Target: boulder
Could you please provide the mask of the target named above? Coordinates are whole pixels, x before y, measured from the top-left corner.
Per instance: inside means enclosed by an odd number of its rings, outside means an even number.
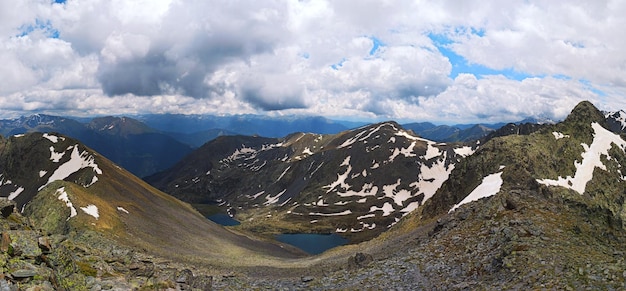
[[[184,269],[184,270],[177,272],[175,277],[175,281],[178,285],[178,289],[183,290],[212,290],[212,284],[213,280],[212,276],[202,275],[194,276],[192,271],[188,269]]]
[[[16,279],[19,279],[33,277],[38,274],[37,273],[37,272],[33,270],[24,269],[20,269],[11,273],[11,276]]]
[[[16,204],[16,202],[8,199],[4,197],[0,197],[0,214],[1,214],[3,218],[8,218],[14,211]]]
[[[6,253],[9,251],[11,243],[11,238],[8,233],[9,232],[3,232],[0,241],[0,252],[5,253]]]
[[[8,232],[11,240],[11,245],[14,250],[14,255],[19,255],[25,258],[36,258],[42,255],[42,251],[39,247],[38,242],[38,233],[34,231],[26,230],[13,230]]]
[[[43,253],[50,253],[51,249],[52,249],[50,241],[48,237],[39,237],[38,240],[38,245],[40,249],[41,249]]]
[[[194,290],[212,290],[212,283],[213,279],[211,276],[205,275],[197,275],[199,276],[194,276],[189,284],[193,291]]]
[[[348,264],[349,268],[361,268],[367,266],[371,261],[372,263],[373,259],[372,255],[364,253],[357,253],[353,256],[349,258]]]

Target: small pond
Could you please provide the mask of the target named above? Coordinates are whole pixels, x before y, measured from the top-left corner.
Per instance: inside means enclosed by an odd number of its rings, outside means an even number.
[[[218,224],[225,226],[235,226],[240,224],[240,222],[236,220],[227,214],[221,213],[217,213],[219,214],[214,214],[206,217],[208,218],[208,219]]]
[[[329,249],[346,244],[348,240],[336,234],[281,234],[276,237],[278,241],[292,245],[299,248],[304,251],[310,254],[314,255],[319,254]]]

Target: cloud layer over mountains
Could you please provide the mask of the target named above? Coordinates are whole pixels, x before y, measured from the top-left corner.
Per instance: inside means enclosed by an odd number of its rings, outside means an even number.
[[[581,100],[591,100],[604,110],[626,109],[626,41],[621,30],[626,24],[626,4],[622,1],[432,1],[188,1],[184,0],[138,1],[71,0],[65,1],[29,0],[0,2],[0,114],[9,117],[31,111],[66,114],[118,114],[143,112],[308,114],[367,119],[405,119],[455,122],[476,121],[509,121],[531,116],[561,119]]]

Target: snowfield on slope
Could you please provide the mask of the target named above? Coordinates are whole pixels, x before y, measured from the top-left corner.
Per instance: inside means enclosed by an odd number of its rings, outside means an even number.
[[[66,219],[68,220],[73,217],[77,216],[77,212],[75,208],[70,200],[66,191],[65,192],[65,187],[62,187],[56,190],[56,194],[58,194],[58,200],[65,202],[66,206],[71,209],[70,210],[70,216]]]
[[[583,159],[581,163],[574,162],[576,169],[574,176],[563,177],[559,176],[556,180],[550,179],[536,179],[539,183],[550,186],[561,186],[575,191],[581,194],[585,192],[586,185],[593,177],[593,172],[596,167],[606,171],[606,168],[601,159],[603,155],[610,159],[608,151],[614,144],[619,147],[622,151],[626,151],[626,142],[618,135],[611,132],[595,122],[591,124],[594,131],[594,138],[591,145],[581,144],[585,150],[581,155]]]
[[[98,209],[96,205],[91,204],[85,207],[80,207],[81,210],[87,214],[94,217],[97,220],[99,218],[99,214]]]
[[[453,211],[459,207],[465,204],[487,197],[493,196],[499,192],[503,183],[501,176],[503,172],[499,172],[494,174],[489,175],[483,178],[482,183],[479,185],[468,195],[460,202],[452,207],[449,211],[449,213]]]
[[[53,182],[58,180],[62,180],[68,177],[72,174],[84,168],[91,167],[95,173],[102,174],[102,172],[98,166],[95,162],[95,158],[86,151],[80,152],[77,145],[71,147],[72,151],[70,160],[59,166],[52,174],[49,178],[47,182],[38,189],[39,190],[43,189],[47,185]],[[92,183],[85,186],[87,187],[96,182],[97,178],[92,180]],[[52,147],[51,150],[55,150]]]

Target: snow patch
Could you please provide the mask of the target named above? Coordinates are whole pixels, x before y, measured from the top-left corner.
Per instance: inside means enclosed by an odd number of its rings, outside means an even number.
[[[49,140],[53,143],[57,143],[60,140],[65,140],[65,138],[64,137],[60,137],[53,135],[47,134],[49,133],[45,133],[44,132],[43,137]]]
[[[585,192],[586,185],[593,177],[593,172],[596,167],[606,171],[606,167],[601,160],[602,155],[609,157],[608,151],[614,143],[624,151],[626,151],[626,142],[619,136],[605,129],[599,124],[595,122],[591,124],[594,131],[594,138],[591,145],[581,144],[585,150],[581,155],[583,159],[581,163],[574,162],[576,169],[574,177],[568,176],[564,178],[560,176],[555,180],[549,179],[537,179],[538,183],[551,186],[561,186],[575,191],[581,194]]]
[[[118,205],[117,210],[123,212],[127,214],[129,214],[129,212],[125,209],[123,207],[119,207]]]
[[[370,213],[380,210],[384,211],[383,212],[383,216],[387,216],[391,214],[394,210],[393,206],[388,202],[385,202],[382,207],[380,207],[374,206],[370,207]]]
[[[24,188],[22,187],[20,187],[13,192],[9,193],[8,200],[12,200],[18,197],[24,190]]]
[[[420,169],[420,173],[418,176],[418,181],[411,183],[409,186],[414,188],[418,190],[417,195],[424,194],[424,198],[423,201],[425,201],[432,197],[435,193],[449,177],[450,174],[454,168],[453,163],[446,167],[445,163],[446,157],[445,151],[442,159],[438,160],[430,167],[423,163],[421,164]]]
[[[54,163],[58,163],[63,156],[64,156],[65,152],[58,152],[60,153],[55,152],[55,150],[53,146],[50,146],[50,150],[51,154],[50,161],[51,159]]]
[[[414,157],[417,155],[413,153],[413,150],[416,144],[416,142],[414,141],[406,148],[399,148],[401,149],[395,148],[392,154],[389,158],[388,162],[393,162],[396,157],[401,154],[405,157]]]
[[[352,211],[350,210],[345,210],[345,211],[337,213],[318,213],[310,212],[309,215],[322,216],[342,216],[352,214]]]
[[[453,211],[462,205],[487,197],[497,194],[500,190],[503,183],[501,176],[503,172],[499,172],[494,174],[489,175],[483,178],[482,183],[476,187],[473,191],[460,202],[452,207],[449,211],[449,213]]]
[[[26,135],[24,134],[15,134],[17,135],[13,135],[13,137],[18,138],[23,137]]]
[[[4,178],[3,174],[0,174],[1,179],[0,180],[0,186],[12,184],[12,181],[8,179],[5,180],[5,176]]]
[[[62,180],[68,177],[72,174],[84,168],[91,167],[96,174],[102,174],[102,172],[98,166],[95,162],[95,158],[91,155],[87,151],[79,152],[77,144],[73,149],[70,160],[58,167],[49,178],[48,182],[40,187],[38,190],[42,189],[47,185],[57,180]]]
[[[371,128],[360,132],[351,138],[348,139],[337,148],[342,148],[350,146],[356,142],[359,141],[359,142],[363,142],[365,141],[375,133],[379,131],[382,127],[386,126],[390,126],[395,129],[395,128],[396,127],[389,123],[385,123],[381,124],[375,128]]]
[[[39,171],[39,176],[42,177],[46,175],[47,173],[48,172],[44,170],[40,170],[42,171]]]
[[[69,199],[68,195],[64,188],[65,187],[62,187],[56,190],[56,194],[58,194],[58,200],[65,202],[66,206],[70,208],[70,217],[67,218],[67,220],[77,215],[77,212],[72,203]]]
[[[278,178],[276,181],[276,182],[280,181],[287,172],[290,169],[291,165],[287,167]]]
[[[420,205],[419,202],[416,201],[409,203],[406,207],[399,211],[403,213],[403,216],[406,215],[411,212],[417,209],[419,206]]]
[[[564,138],[568,138],[571,136],[567,135],[562,134],[564,133],[556,132],[552,132],[552,133],[556,140],[558,140]]]
[[[373,214],[368,214],[361,216],[357,217],[357,221],[358,220],[369,218],[373,218],[377,215]]]
[[[402,206],[404,202],[405,201],[410,198],[411,198],[411,191],[406,190],[402,189],[398,190],[397,187],[401,185],[401,179],[398,179],[396,183],[395,184],[387,185],[382,186],[384,195],[389,198],[393,199],[395,204],[399,206]]]
[[[621,110],[617,112],[610,112],[604,116],[608,118],[610,115],[614,115],[615,120],[621,124],[621,128],[622,130],[626,129],[626,112],[625,112],[622,110]]]
[[[256,157],[257,152],[255,149],[247,147],[243,144],[241,149],[238,149],[229,156],[220,161],[222,163],[230,163],[242,158],[244,158],[247,160],[252,159]]]
[[[261,191],[253,195],[247,195],[245,196],[253,200],[258,198],[260,196],[264,194],[265,192],[266,191]]]
[[[262,203],[267,206],[268,205],[277,203],[279,200],[280,196],[286,192],[286,189],[284,189],[284,190],[280,192],[274,196],[271,196],[271,194],[268,194],[266,197],[266,202]]]
[[[96,220],[99,218],[99,214],[97,206],[91,204],[85,207],[80,207],[81,210],[87,214],[93,216]]]
[[[88,187],[94,184],[98,181],[98,178],[95,174],[92,178],[92,181],[88,184],[84,186],[87,187]]]
[[[434,144],[435,143],[429,142],[427,145],[427,149],[426,153],[424,157],[425,160],[429,160],[433,158],[438,157],[442,155],[442,153],[439,148],[435,147]]]
[[[454,151],[456,154],[462,157],[466,157],[471,155],[476,151],[472,149],[472,148],[468,146],[466,146],[459,148],[455,148]]]
[[[351,186],[345,183],[345,181],[348,177],[348,176],[352,169],[352,166],[349,164],[350,160],[350,156],[348,156],[343,162],[340,166],[347,166],[347,168],[345,172],[341,174],[337,174],[338,177],[337,180],[330,184],[322,187],[323,188],[328,188],[327,193],[331,191],[337,187],[338,186],[342,189],[349,190]]]
[[[374,196],[376,195],[378,191],[378,187],[373,185],[372,183],[368,183],[364,184],[360,191],[357,192],[353,190],[348,190],[344,192],[337,192],[337,195],[341,197],[362,196],[360,197]]]

